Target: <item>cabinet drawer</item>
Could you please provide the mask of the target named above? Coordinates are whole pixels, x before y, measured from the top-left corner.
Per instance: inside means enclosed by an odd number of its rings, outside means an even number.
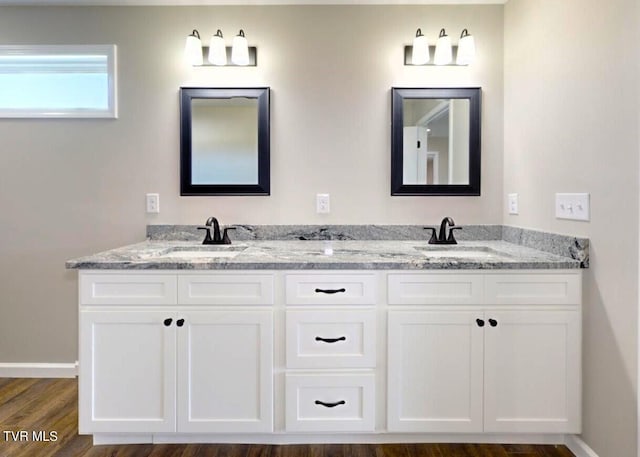
[[[178,275],[178,303],[188,305],[272,305],[274,301],[273,284],[273,274],[258,274],[254,273],[246,274],[225,274],[206,274]]]
[[[475,274],[401,274],[388,274],[388,300],[390,305],[426,305],[455,304],[462,305],[483,303],[483,276]]]
[[[529,305],[540,304],[577,305],[581,303],[581,274],[541,273],[539,274],[504,274],[486,275],[485,280],[486,304],[501,304],[510,305],[514,304]]]
[[[309,375],[287,374],[285,383],[286,397],[286,431],[310,432],[314,431],[333,432],[373,431],[375,426],[375,397],[374,374],[359,374],[355,375],[339,374],[327,374]]]
[[[81,305],[171,305],[177,303],[176,282],[176,276],[167,274],[88,274],[82,273],[79,278],[80,300]]]
[[[368,305],[375,304],[375,274],[288,274],[286,278],[286,303],[292,305],[327,305],[336,304],[359,305]]]
[[[376,317],[375,310],[347,310],[329,311],[307,310],[287,310],[286,315],[286,344],[287,368],[314,368],[375,367],[376,359]]]

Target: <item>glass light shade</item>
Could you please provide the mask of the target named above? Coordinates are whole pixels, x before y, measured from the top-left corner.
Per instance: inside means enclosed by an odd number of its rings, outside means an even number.
[[[238,65],[249,65],[249,57],[248,42],[244,35],[243,30],[240,30],[239,34],[233,38],[231,60],[233,64]]]
[[[451,63],[452,59],[452,48],[451,41],[450,37],[446,34],[443,28],[440,33],[439,37],[436,43],[436,48],[434,58],[434,65],[446,65]]]
[[[189,65],[203,65],[203,59],[202,46],[199,34],[197,30],[193,30],[192,34],[187,37],[185,47],[185,59]]]
[[[209,49],[208,60],[211,64],[219,66],[223,66],[227,64],[226,46],[225,45],[223,36],[221,31],[219,29],[214,36],[213,34],[210,41]]]
[[[474,37],[468,34],[467,29],[464,29],[461,35],[460,40],[458,46],[456,64],[459,65],[467,65],[472,64],[475,60],[475,46]]]
[[[419,28],[413,41],[412,54],[412,65],[423,65],[427,63],[430,59],[430,55],[428,42],[426,36],[423,35]]]

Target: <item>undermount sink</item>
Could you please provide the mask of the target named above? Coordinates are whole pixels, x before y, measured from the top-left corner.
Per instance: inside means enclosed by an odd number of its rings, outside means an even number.
[[[198,246],[179,246],[173,247],[159,255],[159,257],[166,258],[195,259],[220,258],[233,258],[245,250],[248,246],[215,245],[202,245]]]
[[[455,259],[484,260],[508,257],[508,255],[487,247],[476,247],[444,246],[442,247],[415,247],[419,252],[429,258],[446,258]]]

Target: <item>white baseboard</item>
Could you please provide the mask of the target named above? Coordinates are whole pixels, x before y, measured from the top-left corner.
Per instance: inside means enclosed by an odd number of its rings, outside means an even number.
[[[577,457],[599,457],[579,436],[575,435],[566,435],[565,443],[567,447]]]
[[[0,378],[72,378],[78,376],[78,362],[73,363],[0,363]]]

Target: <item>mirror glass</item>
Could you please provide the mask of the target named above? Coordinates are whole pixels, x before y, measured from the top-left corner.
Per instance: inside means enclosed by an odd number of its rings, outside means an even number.
[[[246,89],[182,88],[181,96],[181,195],[269,195],[269,119],[268,88]]]
[[[480,195],[480,133],[479,88],[426,89],[405,89],[393,88],[392,93],[392,195]]]

